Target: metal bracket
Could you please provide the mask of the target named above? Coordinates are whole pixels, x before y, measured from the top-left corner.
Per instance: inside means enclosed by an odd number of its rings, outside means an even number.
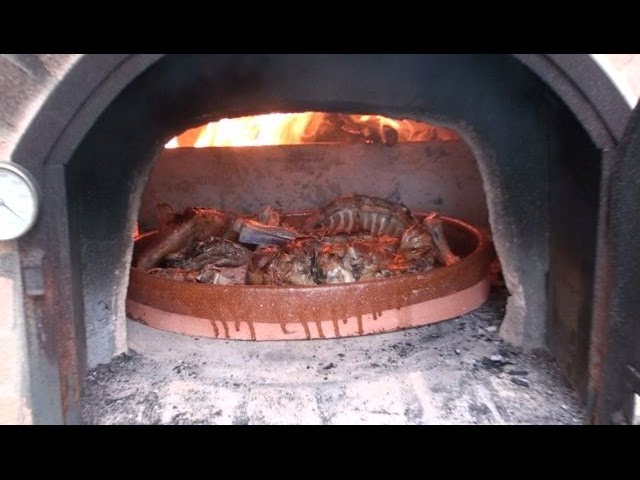
[[[33,297],[45,295],[45,286],[43,268],[44,251],[36,247],[35,249],[24,252],[21,260],[21,264],[23,273],[23,282],[26,295]]]

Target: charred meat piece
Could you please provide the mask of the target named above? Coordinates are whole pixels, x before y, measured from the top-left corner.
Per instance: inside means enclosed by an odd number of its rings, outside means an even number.
[[[185,259],[183,268],[200,269],[207,265],[212,265],[218,267],[237,267],[247,264],[252,253],[245,247],[237,243],[217,237],[211,237],[195,244],[188,254]]]
[[[180,268],[192,270],[199,270],[208,265],[219,267],[236,267],[248,264],[252,252],[245,247],[234,242],[216,237],[211,237],[204,241],[198,242],[179,251],[166,256],[160,265],[165,267],[174,268]]]
[[[370,233],[374,235],[382,235],[401,236],[406,228],[417,223],[410,211],[405,205],[375,197],[360,195],[347,195],[338,198],[313,214],[305,224],[305,230],[312,232],[321,232],[326,235],[361,233]]]
[[[175,253],[166,256],[161,265],[170,269],[181,269],[196,272],[196,280],[201,283],[218,284],[244,284],[247,265],[252,253],[245,247],[234,242],[216,237],[210,237],[209,239],[199,242],[192,246]]]
[[[387,270],[393,275],[400,274],[410,274],[428,271],[437,266],[437,259],[435,250],[419,256],[398,254],[394,255],[391,261],[387,266]]]
[[[185,215],[193,215],[195,220],[194,235],[194,240],[199,241],[204,240],[210,237],[224,237],[225,233],[229,231],[238,215],[228,211],[224,211],[208,208],[195,207],[185,210]]]
[[[297,232],[291,228],[264,224],[257,221],[245,218],[238,218],[233,225],[233,230],[238,233],[238,242],[253,245],[283,245],[299,236]]]
[[[350,243],[351,248],[354,253],[352,263],[353,270],[358,280],[367,280],[387,277],[392,274],[388,267],[394,256],[398,246],[399,242],[397,238],[386,236],[380,237],[362,237],[354,239]]]
[[[356,281],[353,272],[352,261],[354,252],[347,243],[324,243],[318,246],[315,256],[315,265],[316,281],[319,283],[333,284],[338,283],[351,283]]]
[[[428,228],[422,224],[418,224],[410,227],[403,233],[397,253],[389,265],[389,269],[395,274],[406,274],[422,272],[429,270],[435,267],[439,258],[437,249],[433,238]]]
[[[460,260],[451,250],[444,234],[441,217],[437,213],[433,212],[426,216],[423,221],[423,225],[428,229],[433,240],[433,243],[437,249],[438,257],[441,263],[446,266],[456,263]]]
[[[147,270],[147,274],[177,281],[186,282],[190,282],[194,283],[198,281],[197,278],[198,274],[199,273],[191,270],[187,270],[179,268],[154,268]]]
[[[157,205],[158,213],[158,233],[154,242],[137,255],[136,266],[145,270],[157,266],[164,257],[188,247],[194,242],[203,240],[212,236],[222,236],[230,228],[236,216],[228,212],[205,208],[188,208],[182,213],[176,213],[170,205],[163,203]]]
[[[244,282],[234,282],[233,279],[226,275],[218,268],[211,265],[207,265],[200,271],[190,270],[179,268],[154,268],[147,271],[147,274],[170,279],[176,281],[194,283],[223,284],[242,283]]]
[[[280,253],[280,249],[276,246],[267,246],[265,247],[260,247],[255,250],[249,262],[246,274],[246,283],[250,285],[266,285],[268,280],[265,276],[265,269],[276,256]]]
[[[228,281],[229,284],[238,285],[246,285],[246,275],[248,264],[237,267],[217,267],[220,271],[221,276]]]
[[[164,257],[185,248],[193,240],[194,224],[192,218],[183,222],[176,224],[172,229],[165,229],[163,234],[159,233],[153,243],[147,247],[137,255],[136,266],[143,269],[147,270],[158,265]]]
[[[217,284],[225,285],[232,284],[232,280],[223,274],[219,268],[209,264],[204,266],[195,279],[200,283]]]
[[[435,248],[431,233],[429,231],[423,224],[417,224],[411,226],[404,231],[400,240],[399,251],[405,254],[418,253],[429,251]]]
[[[257,249],[253,256],[247,271],[247,283],[258,285],[315,285],[313,274],[314,250],[314,240],[306,240],[302,242],[294,240],[281,249],[274,246]]]

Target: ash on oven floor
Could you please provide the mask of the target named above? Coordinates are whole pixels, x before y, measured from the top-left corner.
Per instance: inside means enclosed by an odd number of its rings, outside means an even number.
[[[128,325],[129,352],[90,371],[86,379],[82,413],[86,424],[582,424],[584,417],[583,405],[564,381],[553,359],[543,351],[524,353],[500,340],[496,327],[503,315],[506,296],[505,289],[496,289],[482,307],[466,315],[434,325],[385,334],[329,340],[264,342],[229,341],[190,337],[159,331],[131,321]]]

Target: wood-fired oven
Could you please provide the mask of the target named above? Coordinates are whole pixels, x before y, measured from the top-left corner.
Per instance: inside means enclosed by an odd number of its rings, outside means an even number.
[[[620,146],[630,113],[627,103],[591,58],[585,55],[355,55],[84,55],[60,77],[43,105],[24,130],[10,160],[29,169],[41,189],[43,209],[34,229],[18,241],[24,292],[20,301],[29,329],[27,335],[33,417],[36,422],[77,422],[82,380],[87,369],[103,363],[127,349],[125,310],[135,229],[153,230],[157,202],[170,202],[177,208],[201,206],[253,211],[265,203],[295,211],[322,205],[336,196],[350,192],[401,201],[417,211],[435,211],[464,220],[482,229],[493,242],[510,297],[500,331],[503,339],[526,348],[547,347],[590,408],[589,421],[607,423],[630,416],[629,392],[635,388],[625,369],[630,344],[621,344],[636,304],[628,298],[629,283],[618,283],[618,268],[630,279],[640,274],[640,263],[620,266],[635,224],[622,224],[636,191],[632,161],[622,157],[637,153],[637,138],[631,130],[621,154]],[[305,145],[165,149],[168,141],[185,130],[225,118],[275,113],[308,112],[374,116],[427,122],[455,135],[413,143],[375,141]]]

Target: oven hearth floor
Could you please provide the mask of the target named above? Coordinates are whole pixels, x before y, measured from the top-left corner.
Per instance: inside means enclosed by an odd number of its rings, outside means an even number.
[[[545,351],[524,353],[500,340],[496,329],[503,314],[506,297],[503,288],[492,292],[490,298],[480,309],[451,321],[398,332],[336,340],[277,342],[226,341],[183,336],[155,330],[132,321],[128,322],[129,352],[90,371],[86,379],[82,415],[85,424],[583,424],[584,408],[574,392],[563,382],[556,364]]]

